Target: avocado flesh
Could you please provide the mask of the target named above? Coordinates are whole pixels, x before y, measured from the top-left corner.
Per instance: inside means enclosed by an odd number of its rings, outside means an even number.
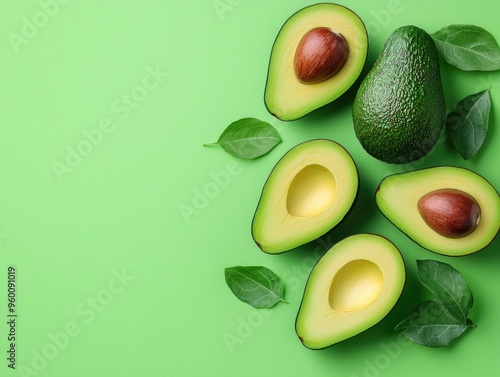
[[[252,223],[252,236],[260,248],[267,253],[280,253],[294,248],[316,239],[337,225],[347,214],[354,202],[358,191],[358,173],[355,163],[347,151],[338,143],[324,139],[318,139],[301,143],[286,153],[274,167],[265,184]]]
[[[328,3],[319,3],[302,9],[290,17],[281,28],[272,47],[265,90],[265,105],[269,112],[279,119],[287,121],[298,119],[310,112],[331,102],[342,94],[354,83],[361,72],[365,62],[368,48],[368,39],[365,27],[361,20],[354,12],[340,5]],[[300,41],[307,32],[318,27],[328,27],[342,35],[347,41],[349,48],[349,54],[346,61],[338,73],[326,81],[314,84],[302,84],[296,76],[294,68],[294,56]]]
[[[500,224],[500,201],[497,191],[486,179],[476,173],[464,168],[449,166],[441,166],[392,175],[383,179],[376,193],[376,203],[381,212],[398,228],[423,247],[439,254],[451,256],[462,256],[476,252],[486,247],[495,237],[498,232]],[[417,209],[418,201],[425,195],[435,190],[441,189],[455,189],[466,193],[473,197],[479,205],[481,211],[479,223],[471,234],[459,238],[452,238],[441,235],[427,225]]]
[[[323,255],[313,269],[308,279],[296,321],[296,332],[305,347],[312,349],[319,349],[327,347],[363,332],[377,323],[389,313],[399,299],[405,285],[406,273],[404,261],[397,247],[386,238],[373,234],[358,234],[346,238],[339,242]]]
[[[438,54],[433,40],[425,31],[414,26],[404,26],[393,32],[385,43],[383,50],[370,71],[364,79],[359,88],[353,104],[353,120],[355,133],[364,149],[372,156],[384,162],[396,164],[406,163],[419,159],[425,155],[434,147],[442,132],[446,114],[445,100],[441,80]]]

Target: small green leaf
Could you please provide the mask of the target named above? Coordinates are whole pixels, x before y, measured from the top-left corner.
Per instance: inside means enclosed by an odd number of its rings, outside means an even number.
[[[468,96],[458,103],[454,111],[447,116],[446,122],[446,126],[454,145],[464,160],[472,158],[480,149],[486,137],[489,123],[489,118],[491,107],[491,99],[489,93],[489,89]]]
[[[284,302],[284,286],[283,282],[274,272],[267,268],[262,266],[237,266],[225,269],[225,279],[227,284],[236,297],[252,306],[256,308],[271,308],[279,302]]]
[[[466,322],[462,322],[454,317],[440,301],[436,300],[425,301],[407,318],[396,327],[396,330],[409,339],[416,343],[431,347],[440,347],[445,346],[458,337],[469,327],[473,326],[470,321]]]
[[[446,26],[432,35],[439,53],[449,64],[453,65],[462,70],[469,71],[491,71],[500,69],[500,48],[494,38],[489,32],[482,28],[474,25],[460,24]]]
[[[461,323],[465,323],[468,317],[471,308],[473,304],[473,298],[472,293],[462,275],[455,269],[448,264],[432,260],[417,260],[418,274],[420,280],[423,285],[431,291],[453,316]]]
[[[230,124],[223,132],[216,143],[206,144],[203,146],[219,145],[228,153],[235,157],[243,159],[254,159],[266,154],[282,141],[276,129],[267,123],[255,118],[244,118]]]

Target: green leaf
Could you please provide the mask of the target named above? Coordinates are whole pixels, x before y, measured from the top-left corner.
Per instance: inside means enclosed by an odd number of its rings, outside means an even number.
[[[474,25],[460,24],[446,26],[432,35],[439,53],[448,63],[466,71],[491,71],[500,69],[500,48],[494,38],[489,32],[482,28]]]
[[[417,260],[418,274],[421,283],[432,292],[454,318],[461,323],[466,323],[470,310],[473,304],[473,298],[472,293],[462,275],[455,269],[448,264],[432,260]]]
[[[445,346],[458,337],[468,328],[472,326],[471,322],[462,322],[456,318],[450,313],[442,302],[437,300],[425,301],[407,318],[396,327],[396,330],[409,339],[416,343],[431,347],[440,347]]]
[[[468,316],[473,304],[473,296],[463,277],[456,269],[445,263],[432,260],[417,260],[418,274],[421,283],[435,295],[438,299],[425,301],[403,321],[394,328],[413,342],[431,347],[438,347],[445,346],[458,337],[468,328],[475,326]]]
[[[216,143],[206,144],[203,146],[219,145],[228,153],[235,157],[243,159],[254,159],[266,154],[282,141],[276,129],[267,123],[255,118],[244,118],[230,124],[223,132]]]
[[[236,297],[252,306],[256,308],[271,308],[279,302],[284,302],[284,286],[283,282],[274,272],[267,268],[262,266],[236,266],[225,269],[225,279],[227,284]]]
[[[491,100],[488,88],[485,90],[468,96],[458,103],[455,109],[447,117],[446,122],[446,126],[454,145],[464,160],[467,160],[476,155],[485,140],[489,124],[489,119],[491,107]]]

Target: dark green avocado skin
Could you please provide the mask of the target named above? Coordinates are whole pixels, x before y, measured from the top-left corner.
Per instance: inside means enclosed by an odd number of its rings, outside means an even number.
[[[375,158],[388,163],[401,164],[417,160],[426,155],[434,146],[441,135],[446,115],[446,108],[440,73],[439,57],[432,37],[422,29],[411,25],[401,27],[393,32],[385,43],[383,50],[372,68],[359,87],[353,106],[353,122],[356,135],[364,149]]]

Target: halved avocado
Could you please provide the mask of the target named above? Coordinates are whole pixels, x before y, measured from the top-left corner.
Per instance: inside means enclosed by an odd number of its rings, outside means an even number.
[[[319,3],[299,10],[286,21],[280,30],[272,47],[265,91],[265,104],[269,112],[281,120],[295,120],[318,108],[331,102],[340,96],[356,81],[364,66],[368,49],[368,37],[364,23],[353,11],[341,5],[330,3]],[[304,57],[303,68],[297,68],[299,57]],[[310,40],[303,39],[307,35]]]
[[[339,144],[333,141],[324,139],[317,139],[304,142],[291,149],[280,159],[271,172],[264,186],[252,223],[252,235],[259,248],[268,253],[280,253],[294,248],[316,239],[337,225],[349,211],[357,196],[359,179],[356,165],[348,152]]]
[[[363,332],[377,323],[387,315],[397,302],[403,290],[406,279],[406,269],[401,253],[393,243],[384,237],[373,234],[357,234],[346,238],[336,244],[320,258],[309,276],[295,324],[296,332],[303,345],[311,349],[319,349],[327,347]]]
[[[495,237],[499,230],[500,224],[500,200],[497,191],[487,180],[478,174],[468,169],[450,166],[440,166],[392,175],[383,179],[376,192],[376,202],[381,212],[398,228],[423,247],[439,254],[451,256],[462,256],[476,252],[486,247]]]

